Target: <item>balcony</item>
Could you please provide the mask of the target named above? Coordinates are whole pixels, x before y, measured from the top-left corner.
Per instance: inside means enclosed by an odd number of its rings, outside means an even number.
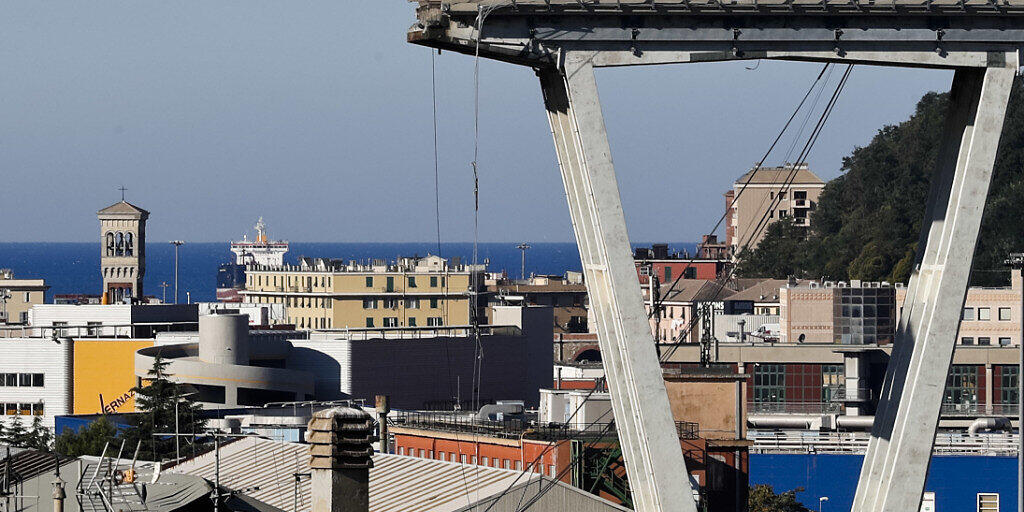
[[[793,225],[803,227],[810,227],[810,219],[807,217],[793,217]]]
[[[837,402],[747,402],[748,414],[794,415],[807,415],[838,414],[842,413],[842,404]]]
[[[1018,404],[988,404],[966,403],[943,403],[941,407],[941,417],[963,417],[972,418],[980,416],[1005,416],[1013,418],[1018,415]]]
[[[807,209],[811,208],[811,202],[807,199],[793,199],[792,204],[793,208],[798,209]]]
[[[850,389],[843,387],[831,388],[831,402],[867,402],[871,401],[871,390],[866,388]]]

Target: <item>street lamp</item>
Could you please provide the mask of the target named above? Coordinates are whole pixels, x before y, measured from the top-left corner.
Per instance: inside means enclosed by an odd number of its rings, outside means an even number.
[[[185,242],[181,240],[174,240],[169,242],[169,243],[173,245],[175,249],[174,268],[174,303],[177,304],[178,302],[178,250],[180,246],[185,244]]]
[[[829,497],[825,496],[819,498],[819,501],[818,512],[822,512],[822,504],[825,502],[829,501]]]
[[[519,275],[519,279],[524,280],[526,279],[526,249],[530,248],[529,244],[524,242],[514,247],[522,252],[522,266]]]

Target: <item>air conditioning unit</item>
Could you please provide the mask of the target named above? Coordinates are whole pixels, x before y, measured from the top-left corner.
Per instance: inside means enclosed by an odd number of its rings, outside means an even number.
[[[835,282],[833,281],[825,281],[824,283],[824,287],[826,288],[830,288],[835,287]]]
[[[821,284],[816,281],[811,281],[809,284],[809,288],[814,289],[819,289]]]
[[[848,284],[847,283],[843,281],[840,281],[836,283],[836,287],[841,288],[847,288],[848,286]]]
[[[856,288],[862,287],[862,281],[860,280],[851,280],[850,282],[850,286]]]
[[[880,283],[880,287],[884,288],[888,288],[891,287],[891,283],[890,283],[887,281],[883,281]]]

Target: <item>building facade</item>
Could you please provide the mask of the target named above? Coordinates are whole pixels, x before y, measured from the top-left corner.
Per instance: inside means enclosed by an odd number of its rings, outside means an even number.
[[[100,223],[101,249],[101,270],[103,281],[104,302],[108,304],[139,301],[143,296],[143,285],[146,268],[145,261],[146,223],[149,216],[149,212],[123,200],[97,212]]]
[[[486,283],[488,306],[487,319],[493,318],[493,307],[499,305],[521,305],[550,306],[554,311],[554,333],[584,333],[588,331],[588,296],[582,273],[570,272],[565,276],[533,276],[527,279],[513,280],[504,277],[496,279],[488,279]]]
[[[246,272],[246,289],[241,293],[249,303],[285,304],[287,322],[301,329],[318,329],[428,327],[467,325],[477,316],[482,319],[484,300],[478,302],[477,315],[472,315],[474,302],[470,291],[483,289],[483,265],[476,269],[435,256],[423,258],[402,258],[392,262],[377,260],[370,264],[323,259],[301,258],[299,265],[266,266],[250,265]]]
[[[44,303],[46,290],[50,289],[43,279],[16,279],[11,269],[0,269],[0,325],[9,324],[19,324],[23,325],[28,323],[28,311],[35,305]]]
[[[810,282],[805,285],[786,286],[779,289],[781,342],[798,343],[830,343],[848,345],[885,345],[893,342],[897,325],[896,288],[886,282],[863,282],[855,280],[850,282]]]
[[[57,340],[46,338],[0,338],[0,422],[8,425],[18,417],[24,426],[29,426],[36,417],[41,417],[43,425],[53,429],[55,416],[72,413],[73,343],[69,340]]]
[[[811,214],[816,208],[818,199],[825,186],[824,182],[811,171],[806,164],[796,165],[788,164],[780,167],[753,169],[739,178],[725,195],[726,211],[726,243],[736,255],[745,247],[752,249],[758,245],[766,231],[766,225],[784,218],[791,218],[796,226],[805,228],[810,226]]]

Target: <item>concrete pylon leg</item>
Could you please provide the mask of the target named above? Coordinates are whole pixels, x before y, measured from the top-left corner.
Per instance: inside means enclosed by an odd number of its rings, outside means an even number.
[[[588,289],[592,319],[596,325],[619,441],[624,457],[635,509],[639,512],[695,512],[696,508],[645,309],[634,264],[593,70],[586,54],[568,53],[563,70],[542,69],[539,75]]]
[[[1005,66],[956,70],[950,95],[951,103],[923,224],[916,267],[911,279],[877,411],[852,510],[856,512],[903,512],[919,510],[934,441],[947,376],[951,361],[977,239],[1009,96],[1017,65],[1016,59],[1008,54]]]

